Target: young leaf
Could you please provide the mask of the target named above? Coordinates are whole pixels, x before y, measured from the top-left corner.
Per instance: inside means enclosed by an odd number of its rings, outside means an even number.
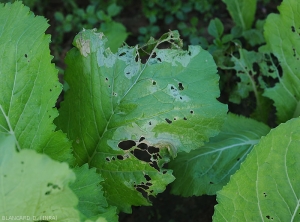
[[[163,169],[163,164],[179,152],[192,150],[199,147],[212,136],[217,134],[226,114],[226,106],[220,103],[216,99],[219,95],[217,70],[212,58],[209,53],[197,46],[191,46],[187,52],[177,48],[181,43],[177,32],[171,32],[162,36],[158,42],[153,40],[148,44],[154,44],[148,60],[143,64],[137,47],[122,46],[115,55],[105,46],[106,38],[100,33],[96,33],[91,30],[84,30],[76,36],[74,43],[76,47],[69,52],[66,59],[68,66],[65,77],[70,87],[61,106],[60,115],[57,123],[68,135],[73,141],[74,152],[79,165],[86,163],[98,169],[104,179],[103,186],[110,204],[115,205],[125,212],[131,212],[130,205],[149,205],[148,201],[143,197],[154,196],[165,189],[166,185],[174,180],[170,170]],[[158,44],[170,42],[173,49],[157,49]]]
[[[52,63],[49,48],[50,37],[44,33],[48,25],[44,17],[36,17],[30,12],[28,7],[24,7],[19,1],[13,4],[0,5],[0,86],[1,90],[0,103],[0,132],[7,132],[14,136],[18,149],[26,148],[31,149],[48,154],[53,159],[65,161],[71,159],[70,144],[63,133],[55,130],[53,119],[58,115],[57,110],[53,108],[55,106],[56,100],[62,88],[58,80],[57,71]]]
[[[241,165],[241,167],[231,178],[229,183],[222,190],[217,193],[217,200],[219,204],[215,208],[215,213],[213,217],[214,221],[266,221],[270,220],[275,221],[300,221],[299,203],[300,199],[300,187],[299,189],[300,178],[298,170],[300,166],[299,140],[300,136],[300,118],[297,118],[280,125],[274,129],[256,145],[246,159]]]
[[[212,20],[211,20],[208,27],[208,33],[214,37],[217,38],[221,38],[222,35],[224,30],[224,27],[221,21],[219,20],[221,19],[216,18]]]
[[[257,144],[260,138],[269,132],[269,127],[252,119],[248,119],[244,117],[231,114],[229,114],[219,134],[215,137],[211,138],[209,142],[202,147],[189,153],[180,153],[176,159],[170,162],[169,168],[173,169],[173,172],[176,179],[172,184],[172,188],[171,192],[178,195],[187,196],[195,195],[199,196],[204,194],[213,195],[225,185],[227,184],[231,175],[235,173],[235,171],[239,169],[241,163],[252,149],[255,144]]]
[[[277,110],[277,122],[284,122],[293,117],[296,117],[300,115],[299,103],[300,99],[300,91],[298,90],[300,83],[299,61],[300,47],[300,2],[296,0],[285,0],[278,8],[280,15],[276,14],[270,14],[267,19],[264,28],[264,32],[267,45],[259,49],[270,56],[273,55],[279,60],[279,64],[274,65],[281,67],[275,72],[279,81],[274,87],[265,89],[265,93],[263,95],[273,100]]]
[[[236,25],[242,27],[243,31],[250,29],[252,25],[254,18],[256,10],[256,0],[222,0],[226,5],[229,12]]]
[[[0,215],[5,218],[16,221],[17,219],[9,218],[13,216],[27,216],[25,220],[36,221],[42,220],[43,216],[52,217],[59,221],[79,221],[79,214],[75,207],[79,201],[76,196],[67,185],[75,180],[75,174],[71,171],[66,163],[60,163],[53,160],[44,154],[38,154],[33,150],[24,149],[17,153],[15,149],[15,138],[11,135],[6,136],[0,133],[0,176],[1,180],[0,187]]]

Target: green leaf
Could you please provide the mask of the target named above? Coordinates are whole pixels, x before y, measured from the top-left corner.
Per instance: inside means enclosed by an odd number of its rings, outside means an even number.
[[[264,43],[265,43],[265,41],[262,31],[255,29],[250,29],[245,31],[244,30],[243,35],[246,40],[252,47],[256,45],[260,45]]]
[[[256,145],[246,159],[241,165],[241,168],[231,178],[229,183],[222,190],[217,193],[217,200],[219,204],[215,208],[214,221],[285,221],[300,221],[299,203],[300,199],[300,191],[299,187],[300,179],[299,171],[300,165],[299,159],[300,159],[299,145],[300,135],[300,119],[297,118],[280,125],[274,129]]]
[[[50,36],[43,34],[48,26],[44,17],[36,17],[30,12],[28,7],[24,7],[19,1],[13,4],[0,5],[0,86],[1,90],[0,105],[0,132],[9,133],[14,136],[17,146],[19,150],[24,148],[33,149],[41,153],[46,153],[55,160],[69,161],[72,157],[70,151],[70,144],[65,135],[60,131],[55,131],[55,125],[51,122],[59,114],[54,107],[57,99],[62,89],[62,87],[58,80],[57,71],[51,61],[49,46]]]
[[[100,31],[102,31],[107,38],[108,40],[107,47],[109,47],[113,53],[117,52],[118,48],[124,43],[128,36],[128,32],[127,34],[126,29],[122,24],[117,22],[112,21],[110,22],[102,23],[101,28],[100,26]]]
[[[38,154],[33,150],[24,149],[17,153],[15,150],[15,139],[12,135],[4,136],[1,133],[0,140],[0,176],[1,180],[0,187],[0,212],[1,218],[9,218],[13,216],[26,216],[26,220],[33,221],[43,220],[43,216],[51,218],[60,221],[79,221],[79,214],[75,207],[79,201],[76,196],[67,185],[75,180],[75,174],[71,171],[66,163],[60,163],[53,160],[44,154]],[[17,219],[10,218],[11,221],[17,221]]]
[[[89,169],[87,164],[80,167],[76,167],[72,170],[76,173],[76,181],[69,186],[77,196],[79,200],[78,209],[83,214],[83,218],[87,218],[91,219],[92,218],[104,217],[109,221],[118,221],[118,218],[116,214],[116,207],[109,207],[105,197],[102,190],[102,186],[100,184],[103,180],[100,175],[96,173],[96,168]]]
[[[264,32],[267,45],[259,49],[265,53],[274,55],[279,61],[274,67],[278,66],[282,67],[274,72],[279,80],[275,87],[265,89],[265,93],[263,95],[273,100],[277,111],[277,122],[284,122],[293,117],[296,117],[300,115],[300,110],[298,109],[300,102],[300,91],[298,90],[300,83],[299,63],[300,45],[300,35],[299,37],[300,29],[300,2],[296,0],[285,0],[278,8],[280,15],[274,14],[269,15],[266,21],[264,28],[265,32]]]
[[[221,38],[222,35],[224,30],[224,27],[221,21],[219,20],[221,19],[216,18],[211,20],[208,26],[208,33],[212,36],[216,38]]]
[[[236,70],[237,75],[240,79],[236,86],[230,95],[229,100],[230,101],[238,104],[242,101],[240,100],[248,97],[250,92],[254,92],[255,96],[257,100],[259,99],[258,94],[258,88],[254,77],[257,73],[254,69],[254,63],[258,64],[262,62],[263,60],[263,54],[252,51],[248,51],[244,49],[239,49],[239,54],[240,58],[238,58],[234,56],[232,56],[231,60],[234,64],[234,66],[229,68]],[[259,105],[259,101],[258,100],[257,105]]]
[[[255,144],[257,144],[261,137],[265,135],[269,132],[270,128],[262,123],[240,116],[229,114],[221,130],[220,134],[210,139],[210,141],[203,146],[188,153],[180,153],[176,159],[170,162],[169,168],[173,169],[176,179],[172,184],[172,188],[171,193],[184,196],[190,196],[194,195],[199,196],[204,194],[213,195],[225,185],[227,184],[231,175],[235,173],[235,171],[239,169],[240,165],[244,160],[247,155],[252,149]]]
[[[148,197],[163,191],[166,185],[174,180],[170,170],[163,169],[163,165],[180,152],[195,149],[203,145],[208,138],[217,134],[224,120],[226,113],[226,106],[220,103],[216,99],[219,95],[217,68],[210,54],[198,46],[190,46],[188,51],[184,51],[178,48],[181,43],[178,32],[171,32],[163,35],[159,41],[152,40],[149,44],[153,44],[149,59],[143,64],[141,60],[138,47],[122,46],[114,55],[106,46],[106,39],[103,35],[90,30],[84,30],[76,36],[74,43],[76,47],[69,52],[66,59],[68,67],[65,73],[65,77],[70,87],[61,106],[58,122],[59,127],[64,130],[73,141],[74,153],[80,166],[88,162],[90,167],[96,167],[104,179],[103,185],[109,204],[116,205],[121,211],[130,212],[130,205],[149,205]],[[157,49],[158,45],[164,43],[169,43],[173,49]]]
[[[229,12],[236,25],[242,27],[243,30],[247,30],[251,28],[252,24],[253,23],[256,10],[256,0],[222,0],[226,5]]]
[[[122,9],[123,8],[119,6],[114,3],[113,3],[109,5],[107,9],[108,16],[112,17],[117,15],[118,14],[119,14]]]

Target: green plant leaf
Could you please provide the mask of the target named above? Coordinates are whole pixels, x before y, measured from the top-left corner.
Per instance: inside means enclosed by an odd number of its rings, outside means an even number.
[[[273,100],[277,111],[277,122],[284,122],[293,117],[296,117],[300,115],[299,103],[300,99],[300,91],[297,89],[300,84],[299,62],[300,46],[300,2],[296,0],[285,0],[278,8],[280,15],[276,14],[270,14],[267,19],[264,28],[264,33],[267,45],[260,48],[260,51],[276,57],[279,62],[274,61],[275,65],[274,67],[279,66],[280,68],[276,69],[274,73],[280,81],[274,87],[265,89],[265,93],[263,95]]]
[[[89,169],[87,164],[80,167],[76,167],[72,170],[76,173],[76,181],[69,186],[77,196],[79,200],[78,208],[81,213],[84,219],[89,218],[88,219],[101,217],[105,218],[110,222],[114,221],[118,221],[118,218],[116,214],[116,207],[109,207],[105,197],[102,190],[102,186],[100,184],[103,180],[100,175],[96,173],[96,168]]]
[[[59,114],[54,107],[57,99],[62,89],[61,84],[58,82],[57,71],[51,61],[49,46],[50,36],[43,34],[48,26],[44,17],[36,17],[30,12],[28,7],[24,7],[19,1],[12,4],[0,5],[0,86],[1,90],[0,103],[0,132],[7,132],[14,136],[18,149],[26,148],[35,150],[39,152],[48,154],[52,158],[57,160],[68,161],[72,159],[70,145],[65,135],[60,131],[55,131],[55,125],[51,122]]]
[[[212,36],[216,38],[221,38],[222,34],[223,36],[224,27],[221,21],[219,20],[221,19],[216,18],[211,20],[208,26],[208,33]]]
[[[176,156],[178,152],[187,151],[200,147],[208,138],[217,134],[225,118],[227,107],[216,100],[219,95],[217,69],[210,54],[198,46],[190,46],[188,52],[178,49],[181,42],[177,32],[171,32],[162,36],[158,42],[153,40],[147,44],[153,44],[149,58],[145,64],[141,63],[140,52],[144,50],[137,47],[122,46],[115,55],[105,46],[106,38],[100,33],[96,33],[91,30],[84,30],[76,36],[74,43],[76,47],[69,52],[66,59],[68,67],[65,73],[65,77],[70,87],[61,106],[60,113],[57,124],[64,130],[73,141],[74,153],[80,166],[86,162],[91,167],[96,167],[104,179],[103,185],[109,204],[117,206],[121,211],[130,212],[130,205],[149,205],[147,198],[163,191],[166,185],[174,180],[170,170],[163,169],[163,165],[171,158]],[[157,49],[157,45],[169,42],[173,49]]]
[[[242,101],[240,100],[248,97],[250,92],[254,92],[255,95],[258,100],[258,94],[257,90],[258,90],[254,77],[257,73],[254,69],[254,64],[256,63],[257,65],[262,62],[264,58],[262,53],[260,53],[253,51],[248,51],[244,49],[239,49],[239,55],[240,57],[238,58],[232,55],[231,61],[234,63],[234,66],[228,68],[236,70],[237,75],[240,79],[236,86],[230,95],[229,100],[230,101],[238,104]]]
[[[189,153],[180,153],[177,158],[169,163],[169,168],[173,169],[173,173],[176,179],[172,184],[172,188],[171,193],[184,196],[190,196],[194,195],[199,196],[204,194],[213,195],[225,185],[227,184],[231,175],[235,173],[235,171],[239,169],[241,163],[252,149],[255,144],[257,144],[261,137],[265,135],[269,132],[270,128],[264,124],[238,115],[229,114],[219,134],[215,137],[211,138],[209,142],[202,147]]]
[[[300,215],[299,205],[300,197],[300,191],[299,187],[300,179],[299,173],[300,163],[299,161],[300,157],[299,147],[300,137],[300,119],[296,118],[278,126],[274,129],[256,145],[246,159],[241,165],[241,167],[231,178],[229,183],[222,190],[217,193],[217,200],[219,204],[215,208],[214,221],[285,221],[300,221]]]
[[[255,0],[222,0],[226,5],[229,12],[236,25],[242,27],[243,30],[247,30],[251,28],[252,24],[253,23],[256,10],[256,5],[257,1]]]
[[[109,47],[113,53],[117,52],[118,48],[124,43],[127,38],[128,34],[126,31],[126,28],[122,24],[117,22],[112,21],[110,22],[102,23],[101,28],[100,26],[100,31],[103,32],[108,40],[107,47]]]
[[[38,154],[33,150],[24,149],[17,153],[15,149],[15,139],[13,135],[9,134],[5,136],[2,132],[0,135],[0,176],[1,180],[0,187],[0,214],[2,219],[7,218],[12,221],[19,221],[13,216],[24,216],[23,220],[36,221],[44,220],[43,216],[59,221],[79,221],[79,214],[76,208],[78,201],[76,196],[67,185],[75,180],[75,174],[71,171],[66,163],[60,163],[53,160],[44,154]]]

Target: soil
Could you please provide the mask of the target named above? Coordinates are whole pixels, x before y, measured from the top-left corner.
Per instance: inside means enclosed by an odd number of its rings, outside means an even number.
[[[212,216],[214,211],[214,207],[217,203],[216,200],[216,196],[209,196],[205,195],[197,197],[194,196],[186,198],[184,197],[172,195],[169,192],[169,186],[166,191],[158,195],[153,201],[152,207],[144,207],[146,206],[132,208],[132,214],[127,214],[123,213],[119,214],[119,222],[141,222],[139,221],[147,222],[207,222],[212,221]]]

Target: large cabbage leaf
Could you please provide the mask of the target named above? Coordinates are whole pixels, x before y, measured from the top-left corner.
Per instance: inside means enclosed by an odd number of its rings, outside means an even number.
[[[74,153],[79,165],[87,163],[92,167],[96,167],[103,177],[103,188],[110,204],[118,206],[120,210],[127,212],[131,211],[130,205],[149,205],[148,197],[163,191],[166,185],[174,180],[170,170],[163,169],[163,165],[172,157],[176,156],[178,152],[189,151],[200,147],[208,138],[217,134],[225,118],[227,107],[216,100],[219,95],[217,70],[214,62],[210,54],[198,46],[190,46],[187,52],[179,49],[181,43],[177,32],[171,32],[164,35],[159,41],[151,40],[145,48],[123,46],[114,55],[106,45],[106,39],[103,35],[92,30],[84,30],[76,36],[74,43],[75,47],[70,51],[66,58],[67,67],[65,77],[70,87],[65,96],[65,101],[62,103],[57,123],[62,130],[73,140]],[[163,43],[170,43],[173,49],[157,49]],[[148,60],[142,55],[149,52]]]
[[[30,12],[28,7],[24,7],[19,1],[13,4],[0,5],[0,87],[1,91],[0,102],[0,132],[8,133],[14,136],[18,149],[26,148],[35,150],[44,153],[57,160],[68,161],[72,159],[70,145],[66,137],[61,131],[55,131],[55,125],[51,122],[59,114],[54,107],[57,99],[62,89],[61,85],[58,81],[57,71],[51,61],[49,46],[50,37],[44,33],[48,26],[44,17],[36,17]]]
[[[239,169],[240,165],[244,160],[255,144],[257,144],[261,137],[265,135],[269,132],[270,128],[264,124],[241,116],[237,116],[233,114],[229,114],[219,134],[215,137],[211,138],[209,142],[199,149],[191,151],[190,153],[179,153],[178,157],[173,161],[170,162],[169,166],[174,172],[176,179],[172,184],[172,193],[184,196],[190,196],[195,195],[199,196],[204,194],[213,195],[225,185],[227,184],[231,175],[235,173],[235,171]]]
[[[241,165],[241,167],[231,178],[229,183],[222,190],[217,193],[217,200],[219,204],[215,208],[214,221],[300,221],[300,211],[299,207],[300,197],[300,177],[299,172],[300,164],[299,160],[300,158],[299,146],[300,138],[300,118],[296,118],[278,126],[274,129],[256,145],[246,159]]]
[[[272,73],[280,80],[274,87],[265,89],[265,93],[263,95],[268,97],[273,100],[277,110],[277,119],[279,123],[284,122],[293,117],[296,117],[300,115],[300,92],[299,88],[300,82],[299,61],[300,57],[300,2],[297,0],[285,0],[278,8],[280,14],[270,14],[267,19],[264,28],[264,33],[267,45],[259,49],[263,52],[269,54],[269,58],[277,57],[278,63],[275,59],[271,60],[274,64],[273,67],[279,66]]]

